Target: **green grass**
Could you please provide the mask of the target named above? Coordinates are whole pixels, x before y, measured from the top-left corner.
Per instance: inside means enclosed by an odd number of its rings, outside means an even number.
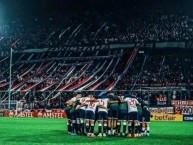
[[[73,144],[82,145],[139,145],[193,145],[193,123],[189,122],[151,122],[151,137],[146,137],[134,139],[123,138],[119,137],[115,137],[97,138],[99,137],[92,138],[88,138],[84,136],[71,136],[66,133],[66,119],[60,119],[26,118],[0,118],[0,145],[36,145],[40,144],[45,145],[75,145]]]

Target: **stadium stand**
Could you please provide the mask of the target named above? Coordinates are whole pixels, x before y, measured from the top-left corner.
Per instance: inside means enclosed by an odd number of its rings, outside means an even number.
[[[95,48],[117,44],[127,44],[153,42],[177,42],[193,40],[193,19],[190,13],[183,12],[178,8],[178,13],[173,14],[172,11],[161,11],[155,8],[154,10],[148,10],[145,12],[138,9],[139,16],[132,17],[132,12],[128,12],[124,10],[117,12],[107,12],[105,15],[98,12],[86,12],[80,15],[76,13],[66,16],[50,18],[41,20],[37,18],[29,20],[25,23],[20,20],[16,20],[12,21],[8,24],[0,24],[0,48],[2,51],[0,61],[1,66],[0,73],[0,78],[1,100],[6,99],[8,95],[9,79],[9,60],[10,58],[9,53],[11,46],[14,51],[12,69],[12,86],[11,88],[13,92],[12,96],[14,100],[21,99],[42,101],[49,98],[56,98],[55,102],[59,97],[65,100],[63,93],[57,92],[68,92],[69,97],[73,95],[70,91],[119,90],[126,90],[130,91],[138,89],[143,90],[144,88],[148,91],[148,87],[182,87],[186,90],[191,90],[193,81],[193,63],[191,50],[176,50],[174,54],[172,49],[163,49],[159,50],[159,54],[154,49],[144,49],[142,54],[138,48],[133,46],[132,49],[110,49],[98,50]],[[176,98],[187,99],[193,99],[191,91],[185,94],[177,92]],[[89,47],[94,46],[94,51],[85,51],[77,52],[75,48],[84,47]],[[30,51],[34,48],[38,52]],[[151,15],[146,19],[147,15]],[[24,52],[28,49],[28,53]],[[47,50],[42,52],[40,50]],[[93,24],[90,24],[91,20]]]

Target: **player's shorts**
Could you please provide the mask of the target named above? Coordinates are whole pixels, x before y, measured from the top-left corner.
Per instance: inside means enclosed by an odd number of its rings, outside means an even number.
[[[85,119],[88,120],[95,120],[95,113],[93,111],[87,110],[89,111],[85,111]]]
[[[150,122],[151,114],[149,111],[144,114],[143,115],[144,119],[143,122],[148,123]]]
[[[76,110],[76,114],[77,118],[85,118],[85,110],[81,109],[77,109],[79,110]]]
[[[76,120],[76,112],[74,111],[70,111],[70,115],[69,113],[70,117],[71,120]]]
[[[68,119],[70,119],[70,108],[66,108],[65,111],[66,114]]]
[[[143,117],[141,113],[138,113],[138,119],[137,119],[139,123],[142,123],[143,121]]]
[[[118,109],[112,109],[108,110],[108,118],[111,119],[113,118],[116,119],[118,118]]]
[[[104,111],[100,111],[99,113],[98,111],[98,120],[100,121],[104,120],[105,122],[107,119],[108,113]]]
[[[121,111],[119,110],[118,116],[118,120],[127,120],[128,118],[128,111]]]
[[[131,121],[138,120],[138,112],[132,112],[128,113],[128,121]]]

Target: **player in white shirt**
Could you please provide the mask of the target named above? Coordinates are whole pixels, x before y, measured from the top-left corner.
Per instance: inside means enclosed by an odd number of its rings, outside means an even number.
[[[85,103],[87,107],[86,106],[85,116],[86,124],[86,128],[87,136],[93,137],[95,136],[94,133],[94,129],[95,117],[95,113],[97,108],[99,104],[98,100],[96,99],[95,98],[92,94],[89,95],[89,99],[85,101],[87,102]]]
[[[132,136],[133,133],[135,138],[136,136],[137,138],[137,134],[135,134],[135,128],[137,128],[138,124],[138,112],[137,105],[141,105],[135,97],[136,96],[132,96],[132,97],[125,98],[126,103],[127,101],[128,107],[128,137],[130,137]],[[134,128],[132,128],[132,122],[134,122]]]
[[[98,99],[99,103],[98,114],[98,130],[99,132],[98,136],[100,137],[104,136],[104,137],[106,136],[107,128],[107,123],[108,111],[107,106],[108,108],[108,103],[109,99],[107,98],[101,98],[103,99]],[[102,130],[103,127],[103,132]]]
[[[78,100],[77,104],[76,109],[77,124],[78,130],[80,134],[84,134],[84,126],[85,120],[84,122],[85,116],[85,114],[86,106],[83,105],[87,102],[85,101],[88,100],[88,97],[82,97]]]

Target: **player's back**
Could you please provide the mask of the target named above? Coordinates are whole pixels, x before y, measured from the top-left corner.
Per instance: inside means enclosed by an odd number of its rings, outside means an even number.
[[[143,116],[150,116],[151,114],[148,107],[146,106],[144,106],[143,109]]]
[[[126,101],[125,100],[124,96],[121,96],[119,102],[119,111],[123,111],[128,110],[128,106]]]
[[[125,101],[127,102],[128,106],[128,112],[137,112],[138,111],[137,108],[137,104],[139,104],[139,103],[136,98],[126,98]]]
[[[119,110],[128,110],[127,103],[125,102],[121,102],[119,105]]]
[[[99,103],[91,100],[90,99],[86,101],[90,101],[85,103],[87,104],[86,111],[93,111],[95,113],[97,107]]]
[[[109,109],[112,110],[118,110],[118,105],[119,107],[118,101],[118,97],[116,96],[110,96],[109,99],[110,102],[113,102],[111,103],[109,103]]]
[[[89,101],[89,98],[87,97],[82,97],[82,99],[81,97],[79,101],[80,103],[81,104],[85,104],[88,99]],[[86,106],[82,106],[84,107],[80,107],[80,109],[85,110],[86,108]]]
[[[99,103],[99,105],[102,105],[107,108],[109,99],[108,98],[104,98],[102,99],[98,99]],[[98,112],[105,111],[103,112],[107,112],[107,110],[103,108],[100,108],[99,106],[98,111]]]

